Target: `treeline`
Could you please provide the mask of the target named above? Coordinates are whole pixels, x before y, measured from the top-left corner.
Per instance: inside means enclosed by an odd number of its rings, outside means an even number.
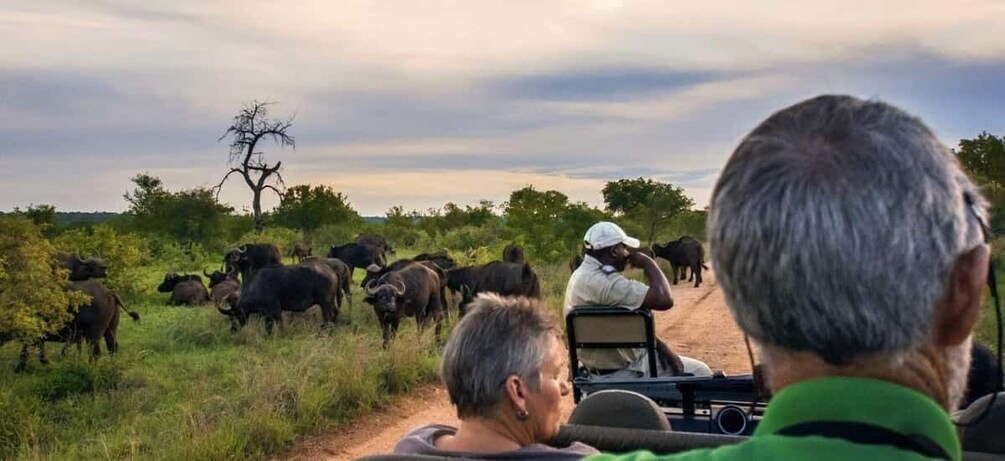
[[[327,185],[296,185],[283,191],[279,205],[265,214],[265,230],[258,232],[251,216],[236,213],[232,207],[220,204],[212,190],[201,188],[173,191],[166,189],[160,179],[145,173],[131,178],[135,188],[123,195],[129,206],[126,212],[98,224],[59,224],[55,208],[43,204],[13,213],[31,220],[61,249],[112,260],[125,266],[141,264],[144,258],[156,258],[182,268],[243,242],[270,242],[288,251],[296,241],[310,243],[321,253],[330,245],[345,243],[362,233],[379,233],[397,247],[466,252],[482,250],[493,251],[512,241],[523,245],[532,261],[560,261],[579,251],[584,230],[598,220],[615,219],[648,244],[686,234],[703,238],[705,211],[693,209],[695,202],[678,187],[649,179],[624,179],[607,183],[603,190],[604,209],[571,200],[559,190],[540,190],[532,186],[511,192],[509,200],[499,205],[485,199],[476,204],[445,203],[441,208],[408,211],[402,206],[391,207],[382,220],[364,220],[344,194]],[[123,246],[131,246],[136,257],[122,257]]]

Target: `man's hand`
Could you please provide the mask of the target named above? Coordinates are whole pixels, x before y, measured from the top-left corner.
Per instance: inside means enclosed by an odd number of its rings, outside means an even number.
[[[630,252],[627,260],[630,265],[634,267],[642,269],[646,267],[650,263],[655,263],[655,261],[644,253],[630,250]]]

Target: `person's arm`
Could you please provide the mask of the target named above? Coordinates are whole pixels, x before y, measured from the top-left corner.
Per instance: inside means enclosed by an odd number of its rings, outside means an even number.
[[[669,310],[673,305],[673,300],[669,283],[665,276],[660,269],[656,262],[643,253],[633,252],[629,257],[628,263],[635,267],[642,269],[648,281],[649,288],[643,301],[640,308],[658,311],[662,311]]]

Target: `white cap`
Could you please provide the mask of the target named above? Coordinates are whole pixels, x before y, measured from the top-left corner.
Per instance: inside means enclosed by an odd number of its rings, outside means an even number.
[[[633,248],[638,248],[640,244],[640,240],[628,236],[621,227],[611,222],[602,221],[595,224],[588,229],[584,237],[584,246],[588,249],[594,250],[613,246],[619,243],[623,243],[627,246]]]

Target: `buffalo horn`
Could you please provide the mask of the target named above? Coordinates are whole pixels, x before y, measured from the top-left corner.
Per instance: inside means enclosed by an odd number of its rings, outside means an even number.
[[[208,278],[212,276],[209,274],[205,268],[203,270],[203,275]]]
[[[395,282],[397,283],[391,285],[392,288],[395,292],[396,296],[400,296],[403,295],[406,289],[405,284],[401,281],[400,280]],[[399,289],[396,285],[396,284],[400,284],[401,288]]]
[[[364,291],[365,289],[366,294],[372,296],[375,292],[376,291],[375,286],[378,282],[379,281],[375,279],[371,279],[364,287]]]

